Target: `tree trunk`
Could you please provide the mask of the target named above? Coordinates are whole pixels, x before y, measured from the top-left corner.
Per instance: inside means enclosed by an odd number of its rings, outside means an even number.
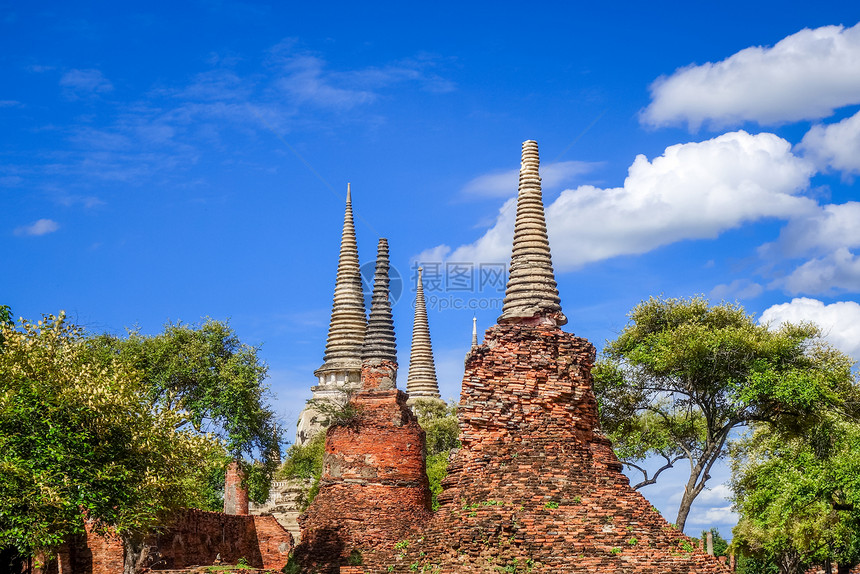
[[[139,534],[128,534],[123,536],[124,556],[124,563],[123,574],[138,574],[143,570],[148,557],[148,548],[144,543],[144,536]]]
[[[685,487],[675,524],[678,530],[682,532],[684,531],[685,524],[693,502],[702,488],[697,488],[696,483],[701,470],[697,465],[691,471],[690,477]]]
[[[788,550],[781,555],[778,560],[778,569],[780,574],[802,574],[803,570],[801,566],[800,556],[796,551]]]
[[[849,563],[844,563],[844,565],[841,561],[837,566],[837,574],[850,574],[850,569],[851,571],[852,565]]]

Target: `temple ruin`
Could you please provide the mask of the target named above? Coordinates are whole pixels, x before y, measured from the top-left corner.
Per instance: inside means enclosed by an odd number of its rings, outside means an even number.
[[[410,359],[406,389],[409,398],[407,403],[411,404],[419,400],[425,400],[443,402],[440,397],[433,354],[422,279],[423,269],[419,267],[416,282],[416,293]]]
[[[393,326],[385,309],[387,294],[387,245],[380,245],[371,318],[362,355],[361,390],[354,395],[352,417],[328,428],[322,484],[318,496],[300,519],[302,538],[293,555],[293,564],[303,571],[327,573],[400,572],[514,572],[707,573],[728,572],[727,567],[692,545],[690,539],[666,522],[645,498],[631,488],[608,439],[601,433],[590,375],[596,351],[589,342],[559,329],[566,324],[553,272],[541,191],[537,143],[529,140],[523,146],[513,250],[502,314],[467,357],[458,414],[462,447],[451,455],[438,511],[429,511],[429,491],[424,470],[424,434],[406,405],[406,394],[397,389]]]
[[[315,401],[343,402],[347,394],[359,387],[361,370],[361,349],[364,341],[367,324],[352,206],[351,189],[348,183],[343,228],[331,317],[323,364],[313,373],[318,380],[318,385],[312,387],[313,396],[300,415],[297,425],[296,444],[304,444],[316,433],[323,429],[325,425],[314,405]]]

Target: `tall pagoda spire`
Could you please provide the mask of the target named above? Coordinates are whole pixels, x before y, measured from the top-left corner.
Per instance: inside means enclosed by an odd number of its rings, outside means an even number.
[[[386,390],[396,388],[397,361],[396,352],[396,343],[389,289],[389,252],[387,239],[379,238],[371,307],[364,342],[361,353],[362,363],[361,377],[363,390]]]
[[[472,335],[471,349],[473,349],[477,348],[478,344],[477,331],[476,322],[477,318],[473,316]]]
[[[537,142],[530,140],[522,143],[522,159],[519,177],[519,188],[512,254],[508,281],[502,314],[498,319],[499,324],[522,323],[533,324],[550,323],[563,326],[568,320],[562,312],[556,283],[553,271],[547,232],[539,171],[539,156]]]
[[[348,183],[343,228],[331,317],[323,364],[314,373],[318,380],[318,385],[311,387],[313,396],[301,413],[297,425],[296,444],[302,445],[323,428],[326,420],[314,407],[314,403],[325,402],[341,403],[347,392],[360,386],[361,366],[361,350],[366,332],[367,322],[359,264],[350,188]]]
[[[440,398],[433,353],[431,344],[422,277],[423,269],[419,267],[416,286],[416,296],[409,368],[407,383],[407,392],[410,397],[410,402],[421,398],[436,399]]]
[[[366,330],[366,320],[364,302],[353,215],[350,186],[348,183],[343,229],[331,318],[323,365],[318,371],[339,370],[345,368],[360,369],[360,356]]]

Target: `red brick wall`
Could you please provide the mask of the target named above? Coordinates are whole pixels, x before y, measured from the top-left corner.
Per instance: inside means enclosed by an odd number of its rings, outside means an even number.
[[[255,516],[232,515],[191,509],[179,512],[172,524],[163,531],[149,536],[145,543],[152,548],[153,560],[150,567],[154,570],[176,569],[196,565],[211,565],[219,554],[224,564],[235,564],[243,557],[252,567],[280,570],[286,563],[293,544],[292,537],[271,515]],[[59,551],[57,564],[47,572],[55,571],[64,574],[117,574],[123,571],[123,548],[121,540],[114,535],[102,536],[89,531],[85,536],[77,537]]]
[[[324,572],[337,573],[354,549],[371,555],[377,546],[393,539],[414,534],[430,517],[430,495],[425,466],[425,439],[423,430],[406,404],[407,395],[400,390],[361,391],[353,399],[361,415],[353,422],[330,427],[327,432],[323,474],[320,491],[310,508],[299,519],[302,530],[302,543],[296,552],[296,559],[307,568],[319,568]]]
[[[325,502],[311,506],[302,521],[302,541],[295,554],[312,558],[322,572],[338,573],[338,561],[353,547],[362,552],[365,571],[400,572],[422,571],[454,573],[501,571],[634,573],[726,573],[726,566],[692,546],[689,539],[669,525],[640,494],[631,489],[608,440],[600,433],[597,407],[590,381],[595,348],[588,342],[549,326],[499,325],[487,332],[486,343],[471,353],[467,362],[459,412],[461,448],[452,458],[438,510],[429,521],[411,516],[409,522],[390,520],[390,528],[378,522],[367,501],[372,501],[383,515],[395,511],[408,503],[407,489],[388,493],[361,476],[378,461],[396,461],[380,449],[397,448],[412,452],[400,443],[397,419],[366,432],[364,425],[350,431],[329,430],[326,461],[347,461],[350,472],[341,471],[342,484],[325,483],[319,495]],[[405,457],[401,465],[386,471],[393,476],[414,471],[412,458]],[[327,541],[330,547],[305,545],[305,536]],[[350,541],[344,546],[343,525],[348,525]]]
[[[233,461],[228,466],[225,478],[224,507],[224,513],[234,515],[249,515],[249,504],[248,491],[242,486],[242,482],[244,475],[237,461]]]

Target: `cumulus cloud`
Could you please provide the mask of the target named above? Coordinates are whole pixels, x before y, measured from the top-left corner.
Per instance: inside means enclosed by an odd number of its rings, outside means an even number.
[[[778,239],[759,248],[760,255],[778,260],[783,257],[808,259],[785,276],[773,281],[769,286],[773,288],[781,288],[791,294],[826,294],[838,291],[860,292],[860,259],[851,250],[860,246],[860,201],[841,204],[830,204],[790,221],[782,230]]]
[[[852,116],[834,124],[813,126],[803,138],[798,147],[820,170],[833,169],[848,174],[860,174],[860,111]]]
[[[860,306],[857,302],[849,301],[838,302],[827,305],[820,300],[809,298],[794,298],[790,302],[773,306],[764,311],[759,319],[760,323],[776,328],[784,322],[797,323],[808,321],[818,324],[823,330],[825,339],[837,348],[856,359],[860,361]]]
[[[51,233],[57,231],[59,228],[59,224],[51,219],[40,219],[30,225],[21,226],[15,229],[15,235],[24,236],[39,236]]]
[[[507,197],[516,192],[518,185],[519,168],[514,169],[482,175],[470,181],[464,186],[463,191],[466,195]],[[589,162],[575,161],[549,163],[541,168],[542,188],[547,189],[568,185],[577,177],[589,172],[598,164]]]
[[[817,254],[831,252],[839,248],[860,246],[860,202],[850,201],[843,204],[830,204],[792,220],[782,229],[776,242],[763,245],[760,249],[762,255],[776,254],[796,257],[812,253]]]
[[[860,259],[844,246],[825,256],[809,260],[798,267],[786,277],[774,282],[772,286],[777,287],[782,287],[790,294],[827,294],[836,291],[860,292]]]
[[[816,202],[798,194],[807,187],[813,170],[808,163],[794,155],[788,142],[772,134],[752,135],[740,130],[701,142],[673,145],[652,161],[641,155],[635,158],[622,187],[602,189],[587,185],[564,191],[546,210],[554,263],[558,269],[573,269],[587,263],[625,254],[640,254],[680,240],[714,238],[724,231],[763,218],[792,218],[816,210]],[[494,225],[476,242],[452,250],[449,260],[497,262],[509,258],[516,202],[512,197],[502,208]]]
[[[749,47],[719,62],[688,66],[655,81],[651,87],[652,103],[641,113],[641,122],[651,126],[658,126],[687,123],[692,130],[707,122],[716,126],[752,121],[765,125],[826,117],[839,107],[860,103],[860,24],[853,27],[833,26],[802,30],[785,38],[772,47]]]
[[[732,505],[725,505],[727,506],[713,507],[702,510],[697,510],[693,511],[688,519],[688,523],[695,524],[718,525],[736,524],[739,517],[732,509]]]

